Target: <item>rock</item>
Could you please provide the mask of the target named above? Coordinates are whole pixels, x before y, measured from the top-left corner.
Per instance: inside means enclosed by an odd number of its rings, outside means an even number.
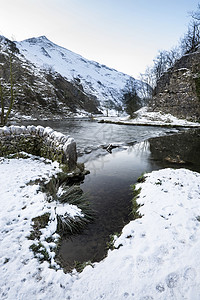
[[[23,134],[23,128],[19,126],[15,126],[14,125],[10,126],[10,132],[13,134]]]
[[[77,160],[76,143],[74,139],[73,138],[69,138],[66,143],[65,143],[63,147],[63,151],[65,156],[65,160],[67,161],[69,168],[69,169],[73,169],[76,166]]]
[[[181,159],[179,155],[176,155],[176,156],[172,158],[173,157],[167,156],[165,159],[165,161],[172,163],[179,164],[185,164],[186,162],[185,161]]]
[[[43,136],[44,128],[44,127],[39,125],[36,127],[37,133],[38,135],[42,137]]]
[[[26,127],[28,128],[27,129],[30,134],[35,134],[36,132],[37,131],[35,126],[34,125],[30,125]]]
[[[43,136],[49,136],[55,131],[53,129],[49,127],[45,127],[43,132]]]
[[[106,151],[109,151],[107,152],[112,153],[112,149],[119,147],[120,146],[110,144],[107,146],[102,148],[106,149]]]
[[[10,135],[11,131],[10,133],[10,128],[6,126],[5,127],[4,125],[3,130],[4,135]]]

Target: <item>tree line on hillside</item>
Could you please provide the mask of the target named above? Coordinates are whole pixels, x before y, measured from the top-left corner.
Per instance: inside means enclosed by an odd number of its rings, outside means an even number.
[[[168,70],[173,67],[177,60],[181,58],[184,54],[189,54],[198,50],[200,43],[200,3],[199,3],[196,11],[190,13],[191,19],[188,26],[187,31],[184,35],[180,40],[178,45],[169,50],[159,50],[157,55],[153,61],[153,65],[147,67],[144,74],[140,74],[141,85],[139,88],[132,82],[127,83],[124,93],[123,97],[123,101],[126,111],[132,118],[135,111],[143,105],[148,103],[148,101],[152,98],[154,90],[156,86],[158,81],[164,73]]]

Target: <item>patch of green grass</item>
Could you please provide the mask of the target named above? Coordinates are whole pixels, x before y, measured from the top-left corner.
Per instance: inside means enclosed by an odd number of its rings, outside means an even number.
[[[62,236],[64,235],[71,234],[75,234],[79,233],[85,228],[88,223],[92,221],[92,218],[93,217],[84,215],[85,216],[76,216],[73,218],[72,218],[68,216],[61,216],[57,215],[57,233]]]
[[[64,173],[68,173],[69,171],[69,166],[67,164],[63,164],[62,163],[61,168],[63,172]]]
[[[87,194],[84,194],[82,190],[78,184],[69,185],[68,176],[67,178],[63,172],[59,173],[57,177],[53,177],[48,183],[44,183],[41,188],[43,193],[44,191],[47,196],[47,201],[51,202],[52,201],[57,201],[60,203],[66,203],[74,205],[81,209],[83,215],[72,218],[68,215],[64,216],[57,216],[57,233],[61,235],[72,234],[78,233],[84,229],[89,222],[93,221],[94,215],[90,207],[90,204],[87,198]],[[58,193],[59,188],[62,188],[62,193]]]
[[[138,176],[137,182],[140,183],[144,183],[146,179],[146,175],[145,177],[144,172],[139,178]]]
[[[115,234],[111,234],[110,237],[109,235],[110,239],[106,244],[106,249],[109,250],[109,249],[112,250],[117,249],[114,245],[116,238],[117,237],[121,236],[120,235],[120,233],[113,233]]]
[[[35,240],[36,238],[38,241],[41,235],[40,229],[44,228],[48,225],[50,214],[48,213],[46,213],[42,215],[34,218],[32,219],[33,223],[32,228],[33,226],[33,229],[30,234],[27,238],[31,240]]]
[[[141,193],[141,188],[138,188],[137,190],[137,184],[133,184],[135,185],[131,185],[133,197],[132,202],[132,213],[133,219],[141,218],[143,216],[138,212],[139,208],[143,205],[138,204],[137,200],[139,197],[140,191]],[[143,174],[137,179],[137,183],[144,183],[146,179],[146,177],[143,172]]]
[[[78,207],[81,211],[81,215],[77,216],[73,218],[68,214],[60,215],[56,215],[57,221],[57,226],[56,233],[60,236],[59,240],[54,241],[51,236],[45,241],[49,243],[55,242],[56,246],[53,250],[57,255],[61,240],[64,235],[69,235],[80,233],[86,227],[88,223],[92,222],[94,218],[94,214],[90,207],[87,195],[83,193],[83,192],[78,183],[74,184],[69,184],[67,173],[62,172],[56,176],[53,176],[49,182],[47,183],[41,180],[39,182],[41,191],[46,194],[46,200],[49,202],[55,201],[58,203],[66,203],[74,205]],[[50,262],[49,256],[47,251],[40,241],[41,235],[41,229],[47,227],[49,222],[50,213],[46,213],[32,219],[32,230],[27,238],[36,242],[37,243],[32,244],[30,248],[33,252],[35,257],[40,261],[46,261]],[[76,267],[80,270],[85,267],[80,265]]]
[[[38,260],[41,262],[46,261],[50,262],[50,258],[48,253],[46,249],[42,244],[40,241],[38,244],[32,244],[30,247],[30,248],[33,252],[35,257],[40,259]]]
[[[132,213],[133,219],[141,218],[142,216],[138,211],[141,206],[141,205],[137,203],[137,199],[139,198],[139,195],[141,191],[141,188],[137,189],[136,188],[136,184],[135,184],[131,186],[132,188],[133,197],[132,202]]]
[[[74,266],[77,271],[77,272],[81,273],[84,269],[85,267],[89,265],[93,267],[93,265],[91,261],[83,262],[83,263],[78,261],[74,261]]]

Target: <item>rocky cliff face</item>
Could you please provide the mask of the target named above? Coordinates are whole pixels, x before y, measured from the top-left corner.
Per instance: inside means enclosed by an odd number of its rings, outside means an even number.
[[[154,96],[152,101],[151,106],[154,111],[158,111],[160,110],[165,113],[169,113],[180,118],[185,118],[192,121],[200,121],[200,51],[190,54],[184,55],[181,59],[176,62],[174,66],[165,73],[159,80],[155,89]]]

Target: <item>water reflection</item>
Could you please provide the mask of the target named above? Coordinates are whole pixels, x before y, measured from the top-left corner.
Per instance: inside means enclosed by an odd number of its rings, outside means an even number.
[[[200,129],[192,129],[179,134],[169,136],[165,136],[158,138],[153,138],[149,140],[150,144],[151,158],[162,164],[164,166],[170,166],[174,165],[174,167],[185,167],[191,169],[191,170],[200,172]]]
[[[114,124],[103,124],[93,121],[70,120],[56,121],[31,121],[23,122],[23,125],[30,124],[46,126],[50,126],[55,130],[59,131],[67,135],[70,135],[76,140],[79,159],[80,162],[84,162],[95,159],[97,157],[106,154],[103,148],[105,146],[111,144],[120,146],[121,148],[129,146],[134,144],[137,142],[141,142],[148,139],[148,138],[155,137],[177,132],[177,129],[171,129],[158,127],[146,126],[132,126],[124,125],[122,126]]]
[[[112,154],[108,154],[87,162],[86,167],[92,172],[86,177],[84,182],[81,186],[84,192],[88,193],[92,208],[96,211],[96,218],[94,223],[89,225],[83,234],[75,236],[70,239],[65,239],[62,244],[60,251],[60,255],[63,261],[65,266],[73,266],[72,262],[75,260],[82,262],[89,260],[94,261],[99,261],[106,255],[106,243],[109,239],[109,235],[121,231],[123,227],[131,218],[130,214],[131,208],[131,201],[132,197],[130,187],[142,173],[166,167],[186,167],[196,171],[200,171],[200,130],[191,130],[177,135],[154,138],[148,140],[128,147],[124,150],[114,149]],[[168,155],[174,156],[178,155],[187,162],[183,165],[171,163],[165,159]]]
[[[88,260],[95,261],[99,261],[106,255],[106,244],[109,240],[109,235],[121,231],[124,226],[132,218],[130,214],[132,208],[131,205],[132,195],[130,185],[136,182],[137,178],[144,172],[148,172],[158,168],[150,158],[150,153],[149,142],[146,141],[127,148],[126,150],[120,151],[118,149],[114,149],[112,154],[108,154],[86,163],[86,168],[90,170],[91,174],[87,175],[81,187],[84,192],[88,194],[92,209],[96,212],[96,217],[94,223],[90,224],[82,234],[74,236],[70,238],[66,238],[62,243],[59,255],[65,266],[68,268],[73,265],[73,260],[83,262]]]
[[[75,138],[77,142],[78,153],[80,161],[85,163],[86,169],[90,169],[90,174],[86,176],[84,181],[81,185],[81,189],[88,194],[92,209],[96,212],[96,217],[94,223],[90,224],[83,233],[63,240],[60,248],[59,257],[67,271],[74,266],[73,262],[76,261],[84,262],[89,260],[94,261],[99,261],[106,255],[106,242],[109,241],[109,235],[121,231],[125,224],[127,224],[131,218],[130,214],[132,197],[130,185],[135,183],[138,177],[145,172],[150,172],[165,167],[182,167],[183,165],[177,164],[173,164],[166,160],[166,156],[177,157],[178,154],[185,162],[184,166],[196,170],[200,170],[200,135],[198,130],[190,130],[182,134],[174,135],[179,130],[156,127],[128,126],[123,126],[76,120],[65,120],[63,121],[51,121],[35,122],[35,125],[49,126],[65,134],[69,134]],[[111,155],[102,147],[109,144],[114,144],[121,147],[113,149]]]

